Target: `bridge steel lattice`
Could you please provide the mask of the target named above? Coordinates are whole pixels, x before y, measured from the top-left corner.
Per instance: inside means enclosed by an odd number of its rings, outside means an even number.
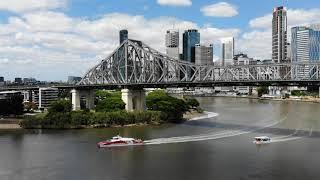
[[[157,51],[140,41],[130,40],[126,40],[108,57],[104,59],[97,65],[88,71],[83,78],[78,84],[78,86],[111,85],[131,86],[152,87],[156,87],[160,85],[166,85],[170,87],[179,86],[201,86],[224,85],[259,85],[263,84],[270,85],[313,85],[320,86],[320,63],[296,63],[274,64],[224,66],[202,65],[197,65],[188,62],[175,59],[168,56]]]

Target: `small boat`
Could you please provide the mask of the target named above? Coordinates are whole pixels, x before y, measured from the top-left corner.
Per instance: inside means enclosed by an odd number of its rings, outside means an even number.
[[[143,145],[145,143],[140,139],[128,138],[117,135],[111,139],[97,143],[97,146],[100,148],[108,147],[125,146],[139,145]]]
[[[257,144],[267,144],[271,142],[271,138],[266,136],[261,136],[259,137],[255,137],[254,139],[254,143]]]

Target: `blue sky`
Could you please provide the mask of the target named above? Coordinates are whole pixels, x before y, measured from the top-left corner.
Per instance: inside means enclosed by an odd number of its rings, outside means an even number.
[[[164,35],[166,30],[175,26],[181,33],[187,28],[198,28],[201,34],[201,43],[206,44],[215,43],[215,61],[219,60],[220,53],[218,47],[221,38],[233,36],[235,40],[235,46],[236,52],[244,52],[255,58],[262,59],[271,58],[271,14],[273,7],[285,4],[288,10],[288,27],[311,24],[320,22],[320,0],[289,0],[285,1],[267,0],[227,0],[223,1],[209,0],[12,0],[8,1],[0,0],[0,76],[5,76],[6,80],[16,77],[35,77],[42,80],[66,80],[68,75],[82,76],[88,69],[110,53],[118,44],[118,31],[123,28],[129,29],[129,38],[139,39],[160,51],[164,52]],[[290,39],[290,29],[288,33]]]

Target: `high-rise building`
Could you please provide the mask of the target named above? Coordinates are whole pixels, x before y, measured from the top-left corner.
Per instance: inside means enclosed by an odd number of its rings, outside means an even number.
[[[4,77],[0,77],[0,82],[4,82]]]
[[[287,58],[288,62],[292,62],[292,55],[291,44],[289,43],[287,43]]]
[[[286,61],[287,59],[287,12],[283,6],[278,7],[274,8],[273,12],[272,27],[272,58],[273,62],[278,63],[282,63]]]
[[[120,30],[119,35],[120,39],[119,37],[120,41],[120,44],[122,44],[122,42],[128,39],[128,31],[124,29],[125,30]]]
[[[198,44],[195,47],[195,64],[198,65],[213,65],[213,46],[211,43],[210,46],[205,46]]]
[[[310,35],[310,61],[313,62],[320,62],[320,24],[315,24],[310,26],[311,30]]]
[[[179,54],[179,31],[175,30],[168,30],[165,37],[166,41],[165,40],[166,48],[166,54],[170,57],[177,59],[180,59]]]
[[[310,27],[302,26],[294,27],[291,29],[292,35],[291,43],[292,61],[295,62],[309,62],[320,61],[320,27],[318,30],[317,25],[311,25]]]
[[[223,66],[233,65],[234,51],[234,37],[229,37],[227,38],[222,38],[221,41],[222,45],[221,47],[222,49],[221,64]]]
[[[292,55],[292,62],[309,62],[310,58],[309,56],[310,52],[309,41],[310,43],[310,29],[304,26],[299,26],[301,27],[294,27],[291,29],[292,37],[291,41]]]
[[[196,44],[200,44],[200,33],[195,29],[188,29],[190,30],[186,30],[183,34],[183,60],[190,62],[195,62],[195,48]]]
[[[292,62],[320,62],[320,28],[317,28],[317,25],[311,25],[310,27],[302,26],[294,27],[291,29],[292,37],[291,42]],[[303,70],[304,71],[299,70],[296,75],[300,78],[309,78],[309,74],[308,76],[310,70],[308,66],[305,66]]]

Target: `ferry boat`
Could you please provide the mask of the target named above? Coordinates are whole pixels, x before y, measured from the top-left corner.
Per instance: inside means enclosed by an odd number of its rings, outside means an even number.
[[[254,143],[257,144],[267,144],[271,142],[271,138],[266,136],[261,136],[259,137],[255,137],[254,139]]]
[[[125,146],[138,145],[142,145],[145,143],[140,139],[128,138],[117,135],[108,140],[97,143],[97,146],[100,148],[108,147]]]

